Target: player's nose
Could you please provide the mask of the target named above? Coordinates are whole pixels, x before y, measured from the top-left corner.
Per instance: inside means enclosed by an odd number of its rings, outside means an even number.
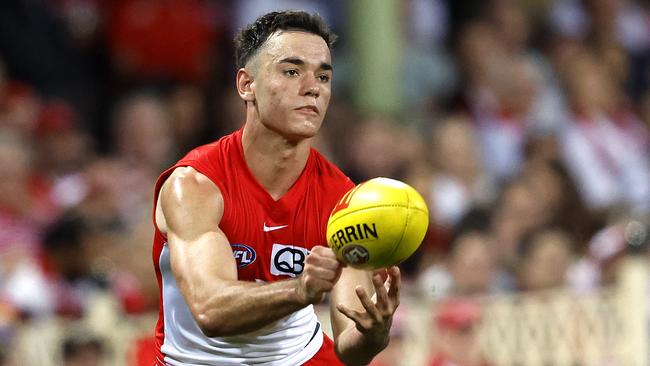
[[[314,75],[308,75],[302,79],[301,94],[303,95],[317,97],[320,95],[320,86],[318,83],[318,81]]]

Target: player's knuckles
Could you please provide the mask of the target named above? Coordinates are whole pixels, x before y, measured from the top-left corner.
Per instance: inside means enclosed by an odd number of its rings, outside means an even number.
[[[312,251],[312,252],[309,253],[306,258],[305,261],[306,264],[313,264],[311,265],[317,264],[320,262],[320,258],[318,254]]]
[[[309,268],[318,270],[320,269],[325,270],[329,273],[330,272],[335,273],[341,265],[334,259],[331,259],[319,257],[315,257],[310,260],[308,257],[306,261],[306,266],[305,271]]]
[[[320,267],[316,266],[312,266],[309,268],[305,268],[305,272],[303,273],[308,273],[309,276],[315,278],[331,282],[336,278],[336,272],[330,269]]]
[[[307,257],[307,258],[311,257],[312,259],[316,259],[320,260],[330,258],[337,258],[331,249],[320,246],[314,246],[316,247],[312,248]]]
[[[311,249],[311,253],[315,253],[316,254],[325,252],[325,250],[329,249],[324,246],[315,246]]]
[[[368,319],[363,319],[362,322],[362,327],[366,332],[371,330],[376,327],[379,323],[379,322],[374,319],[370,318]]]
[[[394,311],[391,309],[390,310],[382,312],[381,315],[381,322],[384,323],[388,323],[391,321],[393,314]]]

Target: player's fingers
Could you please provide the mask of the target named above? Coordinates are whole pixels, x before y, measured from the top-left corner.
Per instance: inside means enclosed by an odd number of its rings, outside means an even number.
[[[339,312],[340,312],[350,319],[356,322],[360,321],[361,317],[361,313],[357,311],[351,309],[347,307],[342,304],[338,304],[336,307]]]
[[[304,273],[306,273],[317,278],[325,280],[334,282],[340,274],[339,270],[321,267],[315,266],[309,266],[311,267],[306,267]]]
[[[314,246],[311,250],[310,253],[323,258],[329,258],[335,260],[336,260],[336,256],[334,252],[331,248],[323,246],[317,245],[318,246]]]
[[[356,327],[360,332],[365,333],[370,329],[370,325],[363,313],[353,310],[341,304],[337,304],[337,310],[350,319],[355,322]]]
[[[312,265],[326,268],[330,269],[335,270],[341,267],[341,263],[338,261],[333,253],[328,247],[324,249],[328,251],[332,254],[330,255],[324,254],[322,250],[318,251],[312,250],[309,254],[306,259],[306,263]],[[320,248],[319,246],[316,247]]]
[[[377,308],[373,302],[368,295],[364,288],[358,285],[355,289],[357,296],[361,302],[366,311],[371,317],[377,321],[383,318],[382,317]]]
[[[382,280],[381,275],[375,274],[372,278],[376,296],[376,306],[379,310],[384,311],[389,307],[389,300],[388,296],[387,291]]]
[[[399,303],[399,299],[401,283],[401,274],[399,269],[396,265],[388,269],[389,278],[390,284],[388,291],[388,296],[394,303],[396,308]]]

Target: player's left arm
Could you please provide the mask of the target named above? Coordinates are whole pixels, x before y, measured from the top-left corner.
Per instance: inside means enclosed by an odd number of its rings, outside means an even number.
[[[331,314],[335,345],[335,349],[338,356],[346,365],[365,365],[371,362],[373,358],[387,346],[389,341],[389,333],[394,313],[399,304],[399,294],[401,278],[399,267],[391,267],[387,270],[388,276],[384,282],[379,272],[373,273],[346,267],[342,271],[341,276],[331,293]]]

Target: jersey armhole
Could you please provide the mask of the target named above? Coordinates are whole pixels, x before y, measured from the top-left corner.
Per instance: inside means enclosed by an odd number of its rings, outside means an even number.
[[[223,220],[226,214],[226,203],[223,184],[207,172],[207,168],[197,166],[197,164],[192,164],[192,162],[183,162],[175,165],[165,171],[158,179],[155,186],[153,202],[153,224],[155,229],[166,241],[167,239],[166,235],[160,229],[157,224],[156,217],[156,213],[159,195],[161,189],[163,185],[175,169],[182,167],[191,167],[209,179],[218,189],[222,197],[224,208],[222,217],[220,222]]]

